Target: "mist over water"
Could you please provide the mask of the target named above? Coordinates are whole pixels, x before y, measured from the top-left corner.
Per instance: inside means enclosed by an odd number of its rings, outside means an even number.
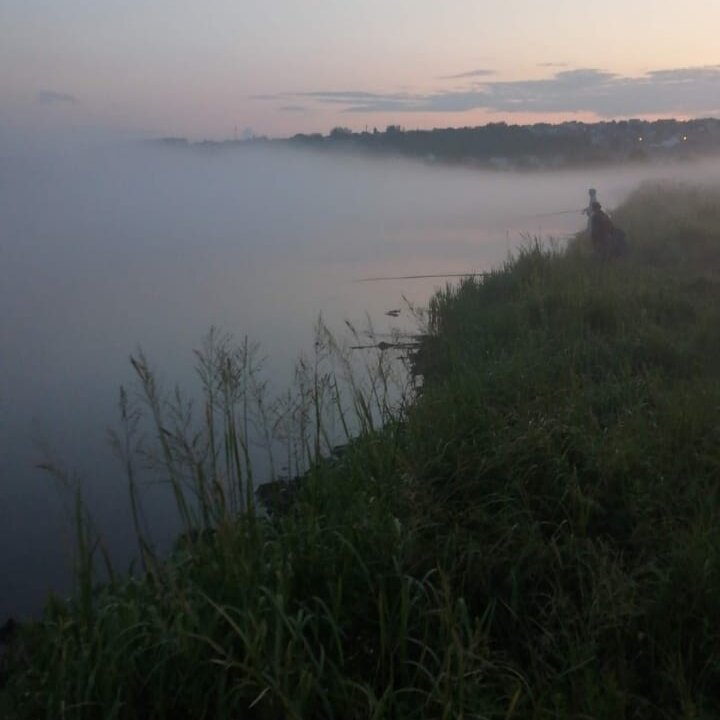
[[[482,271],[499,264],[530,235],[565,236],[582,228],[588,187],[597,187],[600,200],[610,209],[649,175],[693,179],[718,176],[714,167],[647,168],[540,174],[489,174],[465,169],[432,167],[405,161],[320,156],[297,151],[250,148],[226,151],[172,150],[147,144],[50,154],[0,159],[0,617],[36,612],[50,588],[65,593],[69,587],[70,529],[64,506],[68,499],[36,465],[51,456],[81,478],[93,514],[120,558],[129,558],[132,541],[125,482],[106,438],[106,429],[115,423],[119,384],[132,384],[128,355],[141,346],[168,386],[191,383],[195,349],[211,326],[260,343],[269,373],[280,387],[289,381],[297,353],[311,346],[313,325],[320,312],[331,327],[341,331],[345,318],[362,327],[368,315],[379,333],[394,327],[415,328],[408,312],[393,320],[384,312],[405,307],[404,298],[423,306],[443,278],[364,283],[358,278]],[[544,215],[577,209],[576,213]]]

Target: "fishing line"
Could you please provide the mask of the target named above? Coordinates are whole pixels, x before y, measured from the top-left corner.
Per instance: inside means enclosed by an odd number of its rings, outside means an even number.
[[[514,216],[513,220],[514,219],[522,220],[546,217],[558,216],[562,215],[581,214],[583,213],[584,209],[579,210],[575,209],[576,210],[570,210],[553,212],[543,213],[528,215],[522,215]]]
[[[455,277],[484,277],[489,275],[489,272],[480,272],[478,273],[456,273],[432,274],[380,277],[370,277],[357,279],[353,282],[364,282],[421,279]],[[514,216],[516,220],[526,220],[538,218],[566,215],[582,214],[585,209],[578,210],[574,209],[572,210],[567,210],[529,215]],[[573,237],[578,233],[564,233],[562,234],[553,236],[559,239]]]

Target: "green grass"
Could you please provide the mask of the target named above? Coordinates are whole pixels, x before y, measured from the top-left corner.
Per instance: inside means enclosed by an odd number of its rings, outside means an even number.
[[[225,339],[205,347],[200,363],[209,400],[202,432],[189,438],[180,400],[169,413],[142,358],[137,368],[146,392],[146,413],[155,419],[158,459],[173,487],[186,534],[170,558],[157,559],[137,520],[144,573],[99,585],[91,557],[96,541],[78,497],[79,579],[77,596],[69,603],[51,600],[41,621],[24,627],[12,650],[8,677],[0,696],[0,716],[11,718],[597,718],[715,718],[720,710],[720,190],[651,185],[636,192],[615,215],[631,246],[626,259],[596,262],[581,238],[563,252],[535,244],[482,281],[466,280],[435,295],[427,311],[427,336],[416,361],[425,378],[421,392],[413,403],[389,403],[389,372],[383,354],[361,382],[345,360],[329,371],[328,358],[344,357],[321,328],[315,358],[304,362],[295,399],[287,398],[283,436],[296,467],[311,466],[297,503],[288,514],[268,520],[254,510],[245,424],[261,413],[260,390],[247,343],[232,352]],[[331,414],[355,438],[339,460],[321,461],[331,441],[322,424]],[[130,449],[136,415],[126,406],[120,448]],[[137,508],[139,492],[127,450],[129,489]]]

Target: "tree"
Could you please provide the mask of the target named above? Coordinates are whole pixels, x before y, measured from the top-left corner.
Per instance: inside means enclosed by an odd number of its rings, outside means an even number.
[[[330,131],[329,137],[335,139],[339,139],[351,137],[353,134],[352,130],[346,127],[337,126]]]

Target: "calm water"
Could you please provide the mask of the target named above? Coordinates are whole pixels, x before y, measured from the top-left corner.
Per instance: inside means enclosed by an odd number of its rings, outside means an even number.
[[[279,384],[288,381],[297,353],[311,345],[313,324],[320,311],[331,327],[340,328],[345,318],[361,326],[367,313],[378,331],[414,327],[409,312],[391,320],[384,312],[405,306],[403,298],[422,305],[443,279],[358,283],[358,277],[481,271],[499,263],[522,242],[521,233],[562,235],[581,228],[588,187],[597,186],[601,200],[612,208],[646,171],[531,175],[490,175],[465,170],[435,168],[404,162],[321,157],[299,153],[251,150],[225,153],[181,152],[130,146],[113,150],[0,160],[0,618],[36,612],[50,589],[66,593],[71,543],[66,494],[35,464],[51,457],[83,481],[86,497],[116,556],[125,561],[132,545],[124,481],[106,439],[106,429],[115,423],[118,387],[132,378],[127,356],[141,346],[169,384],[189,382],[194,362],[192,351],[212,325],[259,342],[268,358],[268,372]],[[535,215],[574,208],[578,213],[539,218]],[[162,509],[155,508],[155,523],[164,523]]]

